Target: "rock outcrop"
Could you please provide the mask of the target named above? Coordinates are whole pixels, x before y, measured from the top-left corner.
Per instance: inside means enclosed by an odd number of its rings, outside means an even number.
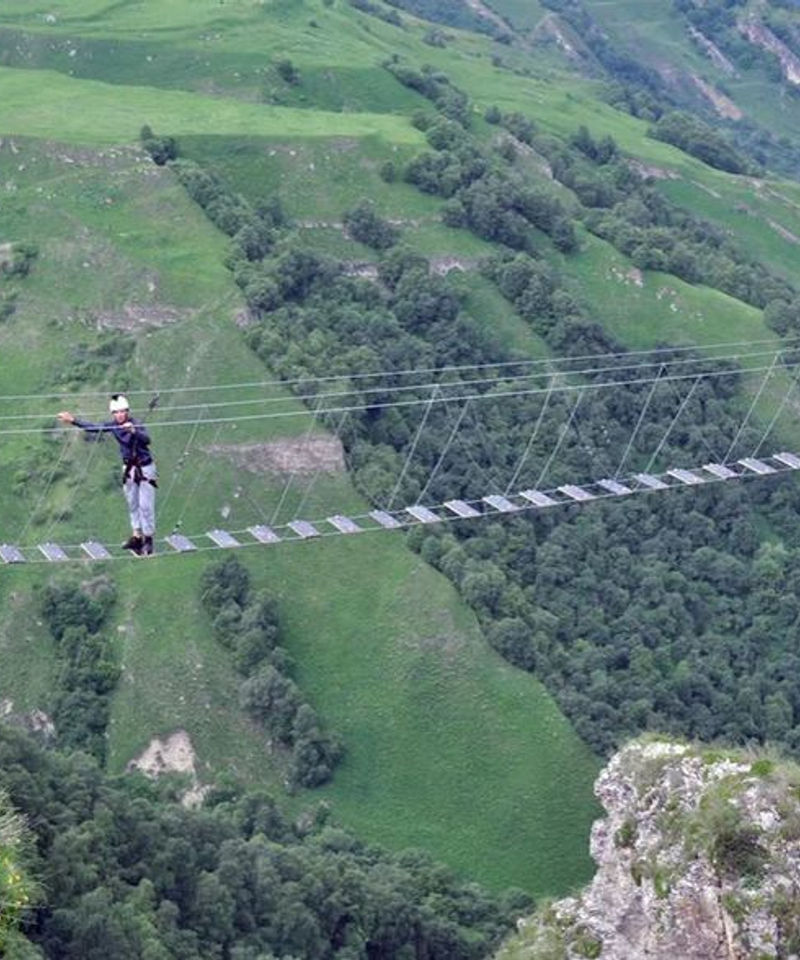
[[[598,868],[594,879],[581,895],[543,906],[534,917],[519,922],[519,933],[499,952],[497,960],[568,960],[591,957],[603,960],[789,960],[800,957],[800,768],[739,752],[703,749],[676,742],[639,740],[617,753],[599,777],[594,788],[608,815],[592,827],[591,852]]]

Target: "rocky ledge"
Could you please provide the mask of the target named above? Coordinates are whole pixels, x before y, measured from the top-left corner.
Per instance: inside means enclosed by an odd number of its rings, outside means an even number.
[[[496,960],[570,960],[584,957],[605,960],[800,960],[800,767],[739,751],[716,750],[661,740],[638,740],[615,755],[596,781],[595,790],[608,815],[593,826],[590,850],[598,868],[592,883],[578,896],[541,906],[536,916],[520,921],[518,935],[504,946]]]

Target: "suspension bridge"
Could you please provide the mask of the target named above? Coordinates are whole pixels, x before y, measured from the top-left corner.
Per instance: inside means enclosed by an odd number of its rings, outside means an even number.
[[[179,427],[190,430],[183,457],[188,455],[199,427],[311,416],[307,438],[321,417],[339,415],[339,429],[349,413],[419,407],[423,411],[391,495],[383,506],[365,512],[304,516],[301,507],[290,521],[276,522],[293,478],[288,479],[272,519],[262,515],[244,527],[200,529],[192,534],[174,531],[156,541],[158,557],[305,542],[327,537],[404,530],[414,527],[532,513],[714,484],[774,477],[800,471],[800,455],[784,449],[767,455],[761,453],[797,383],[791,373],[800,363],[793,350],[800,338],[791,338],[776,348],[775,341],[752,341],[701,348],[665,348],[646,351],[393,371],[365,372],[240,383],[127,391],[154,412],[147,422],[151,431]],[[541,408],[510,478],[472,497],[431,502],[425,495],[460,431],[468,408],[491,399],[501,402],[527,395],[540,398]],[[569,482],[548,485],[544,482],[570,430],[583,397],[592,392],[633,386],[643,388],[644,401],[616,469],[599,475],[586,474]],[[663,448],[701,382],[723,378],[757,375],[760,380],[749,408],[724,454],[693,464],[653,469]],[[136,560],[129,552],[97,535],[66,543],[48,534],[34,540],[24,539],[31,526],[31,514],[17,537],[0,538],[0,561],[7,565]],[[415,503],[393,506],[426,427],[430,412],[442,403],[461,410]],[[20,407],[64,400],[64,394],[20,394],[0,396],[0,438],[58,436],[67,432],[61,427],[42,426],[52,411],[19,412]],[[657,389],[668,385],[676,390],[689,386],[643,471],[625,470]],[[552,398],[559,393],[574,397],[571,410],[534,481],[525,483],[529,457]],[[781,375],[789,381],[759,441],[747,452],[738,446],[769,383]],[[43,503],[67,449],[65,442],[37,504]],[[81,394],[81,403],[97,403],[103,393]],[[181,403],[183,392],[203,397],[196,403]],[[287,396],[267,395],[288,385],[295,391]],[[228,392],[260,394],[224,399]],[[83,465],[88,470],[94,449]]]

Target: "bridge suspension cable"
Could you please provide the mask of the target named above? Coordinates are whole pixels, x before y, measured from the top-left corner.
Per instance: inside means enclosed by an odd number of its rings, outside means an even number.
[[[495,399],[507,399],[545,394],[549,391],[561,393],[579,390],[598,390],[651,384],[655,378],[646,376],[617,380],[607,380],[582,384],[563,384],[514,390],[504,389],[455,395],[442,393],[444,387],[458,388],[460,383],[438,384],[439,394],[434,399],[414,397],[400,400],[355,403],[321,408],[320,415],[418,406],[473,400],[477,402]],[[660,383],[674,383],[686,380],[711,380],[729,377],[738,377],[770,370],[774,364],[747,367],[668,374],[660,377]],[[200,425],[289,419],[308,416],[309,410],[302,409],[237,415],[228,417],[212,417],[200,419]],[[63,434],[65,427],[15,428],[0,428],[0,436],[49,435]],[[153,429],[165,427],[192,426],[197,422],[197,418],[172,420],[150,420],[147,425]],[[800,365],[800,360],[784,362],[782,369],[793,370]]]
[[[555,371],[549,369],[527,373],[501,376],[496,374],[484,377],[463,380],[430,382],[345,389],[325,392],[315,392],[219,401],[207,400],[199,403],[181,404],[160,407],[153,421],[160,415],[177,411],[210,410],[215,409],[301,401],[308,402],[348,396],[390,395],[450,386],[463,388],[512,382],[552,377],[555,372],[563,378],[575,376],[586,377],[601,374],[620,374],[626,371],[639,371],[647,368],[670,369],[691,364],[733,362],[778,356],[783,351],[768,351],[729,354],[711,358],[692,357],[595,367],[567,369]],[[41,420],[52,416],[52,411],[1,414],[0,421]],[[310,376],[305,382],[315,379]]]
[[[309,382],[330,383],[345,380],[360,380],[454,373],[485,370],[505,370],[511,368],[534,368],[540,366],[557,366],[561,364],[639,357],[662,357],[666,354],[676,355],[691,352],[703,353],[718,350],[772,346],[768,353],[780,350],[786,351],[794,345],[800,347],[800,334],[777,341],[773,338],[651,348],[610,352],[600,352],[571,356],[558,356],[430,367],[346,372],[318,376],[309,374],[291,378],[279,378],[233,382],[221,384],[190,384],[178,386],[152,386],[145,388],[126,390],[128,397],[147,397],[185,393],[206,392],[301,385]],[[111,390],[119,390],[119,384],[112,384],[106,389],[74,394],[67,390],[45,393],[11,394],[0,395],[0,402],[43,400],[63,400],[70,397],[91,398],[106,398]],[[727,359],[736,359],[740,354],[732,353]]]

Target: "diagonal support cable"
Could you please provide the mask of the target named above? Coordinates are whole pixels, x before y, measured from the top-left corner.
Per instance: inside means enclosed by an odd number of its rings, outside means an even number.
[[[728,462],[731,454],[734,449],[752,414],[762,393],[776,366],[781,355],[781,351],[777,351],[771,364],[765,374],[747,413],[727,451],[724,458],[723,463]]]
[[[282,492],[277,505],[271,517],[270,523],[275,523],[285,502],[286,498],[293,483],[294,478],[294,474],[290,473]],[[304,437],[303,443],[307,444],[310,438],[319,416],[322,401],[321,398],[317,398],[312,417]]]
[[[474,406],[470,411],[471,416],[474,427],[474,433],[485,455],[487,462],[487,467],[483,468],[474,458],[470,452],[469,456],[473,463],[480,467],[489,484],[489,488],[493,491],[500,489],[494,470],[494,456],[491,448],[491,444],[488,440],[486,431],[478,418],[478,414]],[[485,399],[481,396],[475,399],[479,400]]]
[[[533,430],[529,438],[525,449],[517,465],[511,478],[504,491],[504,495],[507,495],[515,485],[522,471],[535,442],[539,431],[552,394],[553,387],[555,383],[555,376],[552,376],[550,381],[549,386],[539,413]]]
[[[676,413],[651,457],[644,472],[649,474],[660,452],[670,435],[674,427],[695,391],[701,380],[703,375],[701,373],[694,381],[688,393],[681,403]]]
[[[390,510],[400,489],[422,433],[426,424],[428,417],[439,392],[439,386],[437,383],[434,387],[407,455],[400,474],[386,506]]]
[[[29,513],[27,519],[23,525],[18,538],[20,542],[23,541],[26,534],[34,520],[35,516],[44,503],[54,481],[56,475],[65,457],[69,444],[66,435],[62,442],[60,453],[54,464],[44,487],[33,508]]]
[[[322,470],[317,470],[312,473],[311,478],[295,510],[294,519],[298,519],[311,493]],[[340,436],[349,413],[346,410],[339,419],[338,424],[333,432],[334,437],[341,443]]]
[[[445,446],[442,451],[422,490],[417,498],[416,503],[420,504],[425,495],[438,472],[444,460],[446,455],[456,436],[463,420],[470,402],[468,400],[463,406],[446,442]]]
[[[620,477],[623,468],[648,409],[653,397],[661,376],[665,369],[664,363],[659,369],[640,412],[639,417],[625,449],[614,476],[615,479]]]
[[[536,482],[536,488],[540,487],[553,461],[559,452],[565,438],[568,433],[584,395],[586,388],[579,388],[579,393],[568,420],[561,431],[557,442],[542,470]]]
[[[704,431],[700,428],[699,433],[699,438],[709,455],[712,461],[716,462],[718,458],[716,451],[712,448],[705,435]],[[675,396],[679,401],[681,398],[681,394],[674,382],[669,382],[669,386]]]
[[[194,442],[205,408],[198,411],[198,415],[183,451],[178,458],[172,473],[170,483],[163,501],[163,505],[160,506],[160,512],[162,516],[167,517],[167,507],[171,499],[172,495],[178,476],[187,460],[191,448]]]
[[[796,379],[790,377],[790,383],[783,397],[759,442],[754,449],[751,456],[756,457],[767,438],[772,431],[780,416],[786,404],[793,389],[799,385]]]

